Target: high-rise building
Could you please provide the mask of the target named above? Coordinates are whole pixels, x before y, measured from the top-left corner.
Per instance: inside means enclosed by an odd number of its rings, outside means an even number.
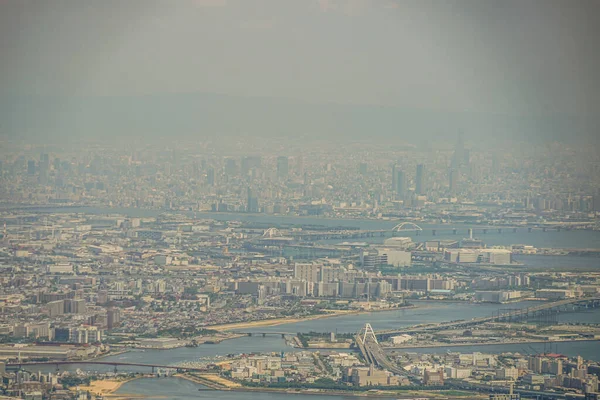
[[[302,155],[299,155],[295,157],[296,164],[295,165],[296,170],[295,171],[295,175],[300,176],[302,176],[304,173],[304,160]]]
[[[309,282],[318,282],[319,274],[321,266],[317,264],[307,263],[296,263],[294,267],[294,278],[296,279],[303,280]]]
[[[403,199],[406,194],[406,177],[404,172],[399,166],[395,165],[393,171],[393,189],[396,194],[398,199]]]
[[[207,181],[208,185],[213,186],[215,185],[215,171],[212,167],[207,170]]]
[[[451,168],[449,171],[449,190],[451,194],[455,194],[458,190],[459,180],[459,172],[457,168]]]
[[[256,195],[254,193],[251,188],[247,188],[247,212],[251,213],[255,213],[259,212],[259,208],[258,199]]]
[[[227,158],[225,164],[225,173],[228,177],[232,177],[237,175],[238,172],[236,160],[232,158]]]
[[[362,175],[366,175],[368,171],[368,167],[367,163],[360,163],[359,168],[359,173]]]
[[[109,308],[107,311],[107,327],[108,329],[112,329],[120,324],[121,316],[120,309],[116,308]]]
[[[83,314],[87,311],[85,299],[65,299],[64,302],[64,312],[66,313],[79,314]]]
[[[57,300],[55,301],[47,302],[48,314],[51,317],[64,314],[64,300]]]
[[[252,169],[260,168],[261,166],[261,157],[259,156],[246,156],[242,158],[241,165],[241,173],[244,175],[248,175],[248,172]]]
[[[458,138],[458,140],[455,146],[453,157],[451,163],[451,168],[452,168],[456,169],[462,165],[465,159],[465,152],[464,145],[463,136],[462,132],[460,132]]]
[[[288,177],[289,171],[289,158],[286,156],[279,156],[277,159],[277,176],[278,178],[282,178],[284,179]]]
[[[464,149],[463,154],[463,164],[467,166],[469,166],[470,162],[470,150],[468,149]]]
[[[34,160],[29,160],[27,163],[27,174],[30,175],[35,175],[36,171],[36,164]]]
[[[415,182],[416,185],[415,192],[418,196],[424,194],[425,190],[424,179],[425,179],[424,174],[425,173],[423,164],[419,164],[417,165]]]

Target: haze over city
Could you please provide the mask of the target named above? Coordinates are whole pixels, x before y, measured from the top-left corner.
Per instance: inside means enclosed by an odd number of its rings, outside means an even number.
[[[502,135],[540,139],[595,139],[598,122],[600,60],[594,39],[598,37],[599,5],[594,1],[447,1],[365,1],[359,0],[282,2],[278,1],[179,1],[176,7],[164,1],[138,1],[70,2],[3,1],[0,5],[2,116],[1,135],[14,138],[27,134],[40,138],[87,136],[158,135],[210,137],[213,130],[230,135],[290,136],[299,134],[358,138],[366,136],[404,138],[421,135],[439,138],[463,130],[468,137],[485,138]]]

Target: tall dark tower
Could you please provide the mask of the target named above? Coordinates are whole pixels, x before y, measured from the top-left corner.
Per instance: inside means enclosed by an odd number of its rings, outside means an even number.
[[[277,159],[277,176],[278,178],[282,178],[284,179],[288,177],[289,171],[289,161],[288,157],[284,156],[279,156]]]
[[[214,168],[210,167],[207,171],[207,184],[210,186],[214,186],[215,184],[215,172]]]
[[[463,133],[459,131],[458,140],[455,146],[453,157],[451,163],[451,168],[457,169],[455,168],[457,168],[464,163],[465,157],[465,151],[464,146]]]
[[[247,192],[247,212],[252,213],[257,213],[259,210],[258,199],[254,194],[250,187],[248,187]]]
[[[425,189],[424,182],[424,175],[425,173],[423,164],[418,164],[416,170],[416,177],[415,182],[416,186],[415,191],[417,195],[421,195],[424,194]]]
[[[449,190],[451,194],[455,194],[458,190],[459,180],[459,172],[457,168],[451,168],[449,171]]]
[[[394,172],[395,192],[397,194],[397,198],[399,199],[403,199],[406,193],[406,177],[404,172],[399,166],[395,166],[394,168]]]

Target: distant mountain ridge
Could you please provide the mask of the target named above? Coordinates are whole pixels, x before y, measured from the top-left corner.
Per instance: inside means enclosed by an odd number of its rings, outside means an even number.
[[[177,93],[144,96],[98,97],[0,97],[0,136],[38,139],[51,138],[56,140],[80,137],[98,136],[107,138],[129,134],[146,137],[215,137],[234,137],[238,135],[274,136],[299,135],[340,139],[371,138],[377,140],[411,139],[416,136],[425,140],[454,139],[459,131],[463,131],[466,139],[477,140],[520,138],[532,141],[546,141],[597,140],[589,122],[567,116],[513,116],[404,109],[380,106],[335,104],[329,103],[311,104],[289,99],[243,97],[205,93]]]

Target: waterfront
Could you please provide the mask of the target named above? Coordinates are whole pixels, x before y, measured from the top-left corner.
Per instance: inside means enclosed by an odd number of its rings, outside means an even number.
[[[457,302],[414,302],[419,306],[411,309],[367,313],[299,322],[245,330],[257,332],[336,332],[340,333],[357,332],[366,322],[371,323],[376,330],[389,329],[420,324],[472,318],[489,315],[501,309],[526,307],[537,302],[521,302],[508,305],[463,303]],[[286,343],[281,337],[271,335],[264,337],[260,334],[224,341],[217,344],[206,344],[193,348],[184,347],[168,350],[156,350],[134,351],[102,358],[104,362],[120,362],[150,364],[173,365],[187,361],[204,361],[229,354],[279,352],[298,351]],[[449,350],[465,352],[499,352],[506,351],[533,352],[532,347],[540,352],[544,351],[544,343],[524,344],[464,346],[406,349],[407,352],[445,352]],[[584,355],[588,359],[600,361],[600,341],[591,342],[562,342],[552,346],[552,351],[558,350],[568,356]],[[600,323],[600,309],[591,309],[559,314],[558,319],[563,322]],[[105,372],[112,371],[113,367],[109,365],[69,365],[60,367],[66,370],[83,369],[93,371]],[[120,370],[143,372],[148,372],[148,368],[138,367],[120,367]],[[40,367],[41,371],[52,371],[55,367]]]
[[[562,354],[572,358],[580,355],[587,359],[595,361],[600,361],[600,342],[596,341],[584,341],[568,342],[564,342],[544,343],[497,344],[469,346],[450,346],[433,348],[419,348],[403,349],[398,351],[429,354],[453,352],[470,353],[476,352],[496,354],[509,352],[527,355],[531,354],[552,353]]]
[[[549,231],[535,230],[529,233],[526,227],[520,227],[515,234],[511,229],[504,228],[502,233],[498,233],[497,227],[490,227],[482,225],[460,223],[438,224],[416,222],[424,229],[418,235],[413,231],[401,232],[402,236],[409,236],[418,241],[448,239],[459,240],[467,235],[468,229],[472,227],[478,230],[488,228],[487,234],[476,231],[476,235],[489,245],[508,246],[512,244],[526,244],[541,248],[597,248],[600,242],[600,231],[582,230],[573,230]],[[256,224],[261,226],[294,225],[318,225],[330,227],[336,227],[359,228],[363,230],[393,229],[401,220],[367,219],[351,219],[316,217],[267,215],[263,214],[172,211],[170,213],[181,214],[200,219],[211,219],[219,221],[238,221]],[[66,207],[39,207],[23,208],[23,213],[79,213],[91,215],[101,215],[116,214],[131,217],[155,217],[165,212],[161,210],[134,208],[117,208],[78,206]],[[379,243],[384,239],[380,237],[353,239],[347,241]],[[329,243],[339,243],[344,241],[338,239],[325,241]],[[456,234],[451,230],[457,228]],[[432,232],[435,228],[436,234]]]
[[[146,378],[136,380],[123,384],[113,395],[125,398],[129,395],[141,396],[151,398],[167,398],[173,400],[204,399],[235,400],[276,400],[283,399],[298,398],[298,395],[282,393],[248,392],[200,390],[203,386],[187,380],[179,378]],[[356,399],[356,396],[315,395],[311,395],[307,400],[347,400]]]

